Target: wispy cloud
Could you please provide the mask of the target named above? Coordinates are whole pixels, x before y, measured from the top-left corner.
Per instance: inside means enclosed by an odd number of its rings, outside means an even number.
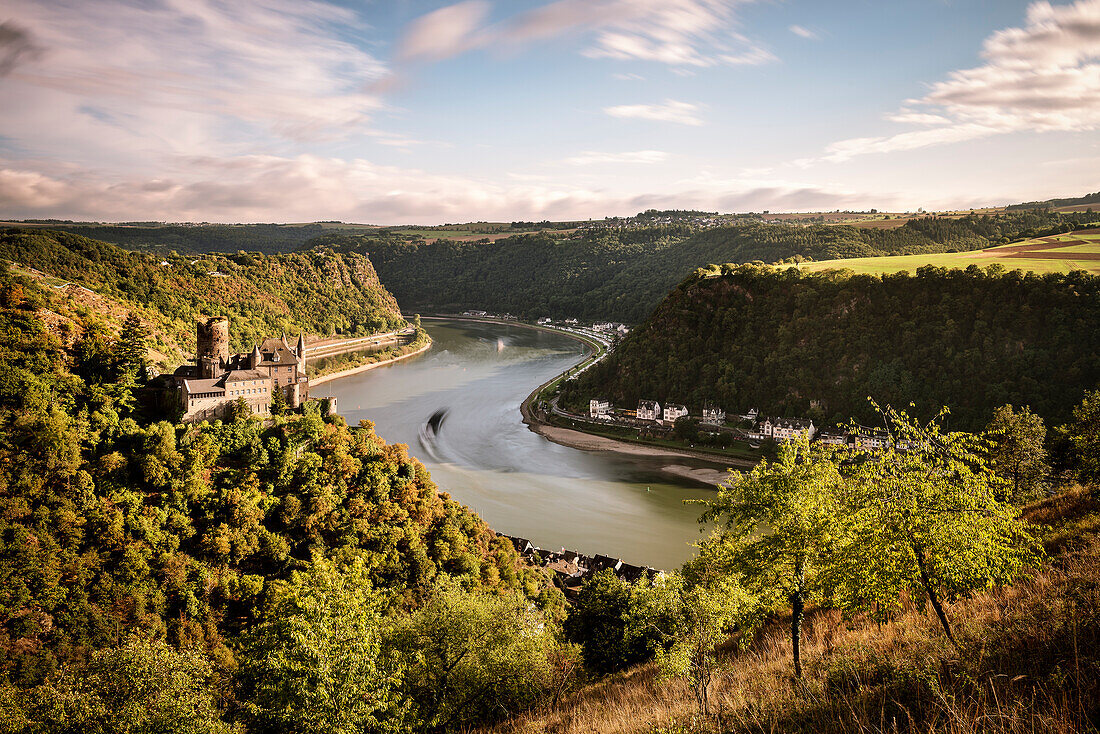
[[[603,111],[610,116],[622,118],[633,118],[675,123],[693,126],[703,126],[703,120],[698,116],[700,105],[668,99],[659,104],[642,104],[605,107]]]
[[[566,35],[587,35],[589,42],[583,53],[588,57],[648,61],[675,66],[707,67],[722,64],[764,63],[775,59],[766,49],[735,31],[737,8],[755,0],[555,0],[494,24],[486,23],[488,6],[480,0],[467,0],[429,13],[411,23],[399,45],[402,60],[436,61],[479,48],[516,48]]]
[[[5,9],[16,21],[4,25],[0,57],[12,69],[4,81],[88,101],[115,119],[133,119],[147,110],[174,110],[205,114],[261,126],[281,137],[300,138],[364,125],[381,102],[362,90],[365,83],[386,73],[383,64],[357,46],[341,39],[337,29],[359,26],[358,17],[347,9],[325,3],[272,0],[262,3],[222,3],[211,0],[168,0],[136,4],[125,0],[59,0],[47,3],[30,0],[7,0]],[[44,49],[41,53],[27,54],[26,48]],[[12,39],[13,27],[23,34]]]
[[[819,160],[838,162],[860,155],[910,150],[1021,131],[1079,131],[1100,129],[1100,0],[1080,0],[1067,6],[1035,1],[1028,8],[1025,26],[997,31],[984,42],[982,53],[987,62],[979,67],[954,71],[946,79],[932,84],[926,96],[906,102],[906,107],[888,118],[893,121],[932,127],[888,136],[857,138],[832,143]]]
[[[802,38],[814,40],[818,38],[817,34],[811,30],[799,25],[791,25],[788,29],[790,32]]]
[[[662,162],[668,159],[667,152],[655,150],[642,150],[638,151],[614,153],[591,151],[585,151],[577,155],[565,159],[565,163],[576,166],[583,166],[597,164],[608,164],[631,163],[650,164]]]
[[[181,161],[178,175],[145,178],[135,174],[108,178],[88,170],[70,168],[52,174],[28,170],[11,161],[0,160],[0,216],[51,217],[121,221],[148,218],[150,212],[168,221],[310,221],[323,219],[390,224],[468,220],[509,221],[513,219],[581,219],[633,213],[648,208],[702,208],[721,211],[830,209],[853,206],[881,205],[885,198],[795,182],[701,178],[676,182],[642,193],[614,192],[517,173],[506,182],[380,165],[358,159],[349,161],[315,156],[280,157],[266,155],[229,158],[197,157]]]

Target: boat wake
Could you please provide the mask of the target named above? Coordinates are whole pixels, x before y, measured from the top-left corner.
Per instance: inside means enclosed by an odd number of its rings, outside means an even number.
[[[435,411],[424,425],[420,427],[418,434],[419,442],[421,446],[432,459],[437,462],[441,462],[437,450],[437,446],[438,436],[449,409],[444,408]]]

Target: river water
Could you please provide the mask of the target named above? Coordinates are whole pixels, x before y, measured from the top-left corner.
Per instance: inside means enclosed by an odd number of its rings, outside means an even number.
[[[354,426],[362,419],[373,420],[378,434],[391,443],[403,443],[427,466],[439,488],[480,514],[496,531],[527,538],[542,548],[567,548],[590,554],[600,553],[670,571],[692,555],[691,543],[701,538],[697,519],[703,508],[684,501],[712,497],[715,491],[661,474],[661,459],[623,456],[607,452],[589,452],[560,446],[529,430],[521,421],[519,404],[534,388],[581,360],[588,350],[582,343],[555,333],[510,325],[454,320],[425,320],[424,325],[434,339],[431,349],[416,357],[318,386],[316,394],[337,396],[339,412]],[[434,440],[425,443],[420,431],[434,412],[443,409],[448,411]],[[667,459],[683,465],[684,459]]]

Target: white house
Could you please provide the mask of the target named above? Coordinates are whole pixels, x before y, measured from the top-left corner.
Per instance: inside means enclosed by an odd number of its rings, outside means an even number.
[[[549,325],[552,321],[550,317],[544,317],[537,320],[537,325]]]
[[[755,423],[758,417],[758,409],[752,408],[746,413],[740,415],[737,417],[741,420],[753,423]]]
[[[705,423],[716,424],[720,425],[724,423],[726,418],[726,412],[720,408],[714,407],[704,407],[702,411],[702,421]]]
[[[776,441],[787,441],[795,439],[804,434],[812,439],[816,431],[812,421],[807,421],[799,419],[765,418],[760,424],[760,433],[766,438],[770,438]]]
[[[674,423],[677,419],[688,415],[688,410],[685,405],[675,404],[669,404],[664,408],[663,415],[663,420],[668,423]]]
[[[820,431],[817,435],[817,441],[823,445],[838,446],[846,446],[848,443],[848,435],[843,432],[834,432]]]
[[[661,405],[657,401],[642,400],[638,402],[637,417],[640,420],[646,420],[655,421],[660,420],[662,413]]]
[[[606,417],[611,409],[611,404],[608,400],[596,399],[590,399],[590,417]]]

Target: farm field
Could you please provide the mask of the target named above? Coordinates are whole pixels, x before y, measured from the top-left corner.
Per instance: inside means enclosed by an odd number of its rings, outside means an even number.
[[[1100,275],[1100,227],[1059,235],[1039,238],[978,251],[844,259],[802,263],[797,267],[809,273],[829,269],[850,269],[858,273],[879,274],[905,271],[914,272],[920,267],[927,265],[949,268],[965,268],[972,264],[982,267],[997,263],[1010,270],[1018,269],[1040,273],[1084,270]]]

